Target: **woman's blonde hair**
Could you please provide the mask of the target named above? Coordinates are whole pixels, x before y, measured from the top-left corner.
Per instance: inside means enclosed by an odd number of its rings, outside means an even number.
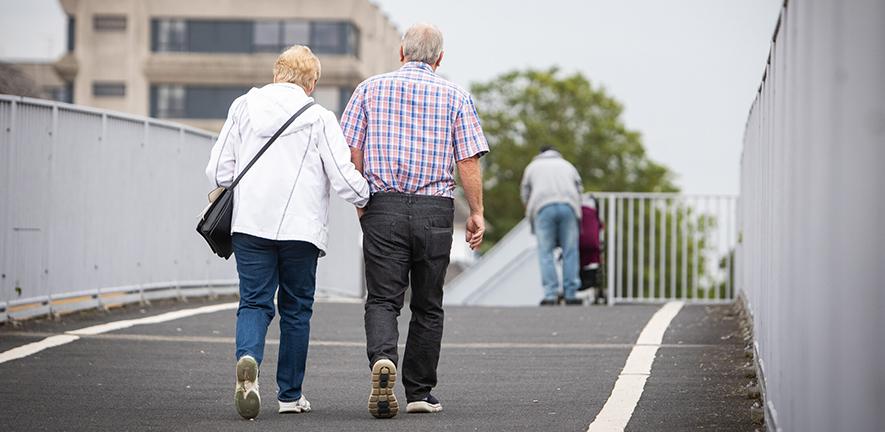
[[[281,53],[275,62],[273,70],[274,82],[286,82],[295,84],[300,86],[307,91],[314,87],[314,83],[320,78],[321,70],[320,61],[307,46],[298,45],[294,45]]]

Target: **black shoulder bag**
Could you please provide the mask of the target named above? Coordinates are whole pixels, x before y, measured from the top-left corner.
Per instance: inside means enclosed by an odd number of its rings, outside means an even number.
[[[244,175],[280,135],[290,126],[292,122],[316,102],[310,102],[290,117],[280,129],[272,136],[228,187],[219,187],[209,193],[209,204],[204,210],[197,225],[196,230],[207,242],[214,253],[223,259],[229,259],[233,252],[231,229],[232,225],[234,189]]]

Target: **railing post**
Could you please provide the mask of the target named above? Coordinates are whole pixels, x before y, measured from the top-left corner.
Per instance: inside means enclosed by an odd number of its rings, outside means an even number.
[[[634,282],[633,274],[634,252],[634,204],[635,198],[631,197],[628,197],[627,208],[626,228],[628,229],[627,235],[626,278],[627,282],[625,292],[628,301],[633,301],[633,292]]]
[[[649,297],[658,300],[657,285],[655,277],[655,250],[655,236],[657,232],[655,225],[657,222],[657,204],[657,198],[649,198],[648,202],[651,213],[649,217],[648,260],[648,275]]]
[[[636,296],[638,300],[646,300],[644,278],[645,248],[645,203],[646,199],[643,197],[638,199],[638,218],[639,216],[637,239],[638,246],[637,259],[637,287]]]
[[[13,211],[14,205],[7,205],[13,202],[14,179],[13,168],[16,165],[14,160],[15,154],[14,150],[16,139],[17,102],[16,100],[11,100],[10,105],[9,123],[6,130],[1,132],[8,134],[8,142],[6,150],[6,180],[5,178],[6,186],[7,196],[3,197],[5,216],[5,224],[3,231],[3,273],[0,279],[0,292],[4,296],[3,300],[8,304],[13,298],[13,287],[16,271],[12,267],[14,262],[12,258],[13,244]]]
[[[612,307],[614,300],[615,266],[615,229],[617,225],[615,219],[615,203],[616,199],[614,195],[607,196],[607,219],[605,222],[605,227],[607,239],[606,246],[607,250],[606,254],[607,280],[607,305]]]

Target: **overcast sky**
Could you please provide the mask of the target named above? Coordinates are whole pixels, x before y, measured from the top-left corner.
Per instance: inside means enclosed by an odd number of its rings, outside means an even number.
[[[747,113],[759,84],[782,0],[548,0],[522,3],[509,0],[450,0],[446,1],[375,0],[402,31],[413,22],[427,21],[439,25],[445,36],[446,57],[439,72],[465,86],[476,81],[485,81],[512,69],[560,67],[567,72],[580,71],[625,105],[624,120],[628,127],[640,131],[650,156],[678,173],[677,183],[688,193],[737,193],[741,142]],[[64,50],[65,20],[57,0],[0,0],[0,59],[53,59]]]

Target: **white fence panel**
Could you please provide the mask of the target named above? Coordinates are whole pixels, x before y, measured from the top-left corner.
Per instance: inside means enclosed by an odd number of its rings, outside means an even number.
[[[681,300],[692,303],[715,303],[730,302],[734,299],[733,278],[735,237],[735,197],[726,195],[693,195],[615,192],[593,194],[598,198],[600,212],[606,226],[604,237],[606,280],[611,303],[658,303],[671,300]]]
[[[733,196],[713,195],[648,194],[621,192],[593,193],[599,205],[598,213],[606,227],[603,233],[603,286],[607,288],[609,303],[659,303],[677,299],[692,303],[726,303],[734,300],[735,200]],[[451,304],[498,306],[521,306],[536,305],[543,296],[541,284],[536,240],[527,221],[523,220],[477,263],[446,285],[445,302]]]
[[[885,276],[885,201],[881,192],[885,189],[885,79],[885,3],[878,1],[850,1],[821,0],[785,3],[759,93],[749,112],[742,155],[737,284],[753,315],[755,346],[764,381],[768,428],[789,431],[885,431],[885,332],[885,296],[881,287]]]
[[[3,242],[0,252],[0,320],[164,297],[200,295],[237,291],[235,263],[214,257],[194,229],[210,186],[203,173],[215,137],[208,133],[177,124],[65,104],[0,95],[0,228]],[[318,295],[332,294],[359,297],[364,291],[359,229],[354,208],[334,197],[330,213],[330,241],[327,257],[321,259],[318,268]]]

